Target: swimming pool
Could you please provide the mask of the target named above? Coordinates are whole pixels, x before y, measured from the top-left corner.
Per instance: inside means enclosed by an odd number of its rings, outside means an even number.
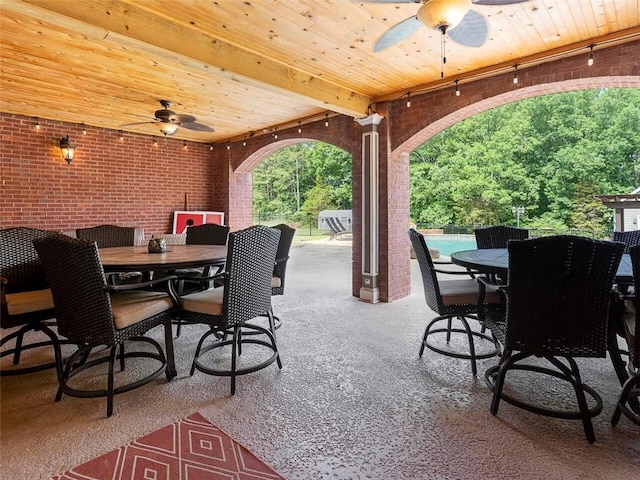
[[[476,249],[477,247],[474,235],[424,235],[426,243],[429,248],[438,250],[441,256],[442,255],[450,256],[452,252],[463,250]]]

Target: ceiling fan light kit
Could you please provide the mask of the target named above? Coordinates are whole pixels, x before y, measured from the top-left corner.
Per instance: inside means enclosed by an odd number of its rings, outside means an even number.
[[[465,15],[471,8],[471,0],[427,0],[420,8],[417,13],[417,18],[424,24],[431,28],[439,30],[444,34],[447,29],[456,27],[463,19]]]

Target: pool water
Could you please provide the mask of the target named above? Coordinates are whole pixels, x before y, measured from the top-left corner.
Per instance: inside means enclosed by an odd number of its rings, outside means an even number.
[[[439,251],[440,255],[450,256],[452,252],[464,250],[476,249],[477,247],[474,235],[425,235],[425,240],[428,247]]]

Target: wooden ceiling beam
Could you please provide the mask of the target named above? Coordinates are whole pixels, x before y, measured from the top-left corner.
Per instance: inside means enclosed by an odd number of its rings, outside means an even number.
[[[39,15],[45,14],[68,17],[87,24],[86,33],[92,35],[100,28],[104,37],[115,34],[200,62],[202,71],[216,74],[239,83],[288,97],[296,101],[354,117],[365,116],[372,99],[352,90],[336,85],[291,67],[223,41],[197,29],[190,25],[183,25],[139,7],[122,1],[106,0],[26,0],[23,2],[3,1],[3,9],[16,8],[20,9],[29,8],[27,3],[39,8]],[[46,20],[65,22],[64,18],[46,18]]]

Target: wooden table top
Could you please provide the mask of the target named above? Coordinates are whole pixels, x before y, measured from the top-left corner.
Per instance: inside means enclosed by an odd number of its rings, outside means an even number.
[[[103,248],[99,249],[100,258],[105,271],[133,271],[171,270],[182,268],[190,268],[223,264],[226,260],[227,250],[226,246],[214,245],[168,245],[165,253],[149,253],[146,245],[144,246],[134,246]]]

